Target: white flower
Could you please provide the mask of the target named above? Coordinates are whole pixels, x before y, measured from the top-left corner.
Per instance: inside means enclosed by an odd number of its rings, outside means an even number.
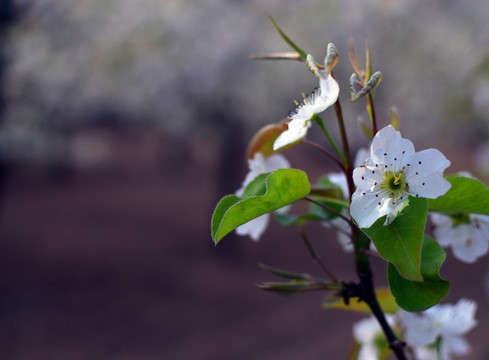
[[[258,176],[264,173],[272,172],[278,169],[289,168],[290,164],[284,156],[280,154],[275,154],[265,158],[261,152],[257,152],[252,159],[248,160],[249,171],[244,180],[240,188],[236,192],[236,196],[241,196],[243,193],[247,185]],[[268,226],[270,214],[265,214],[248,222],[240,226],[235,230],[238,235],[244,236],[248,235],[253,241],[258,241],[261,236]],[[282,208],[276,211],[286,211],[287,207]]]
[[[366,160],[364,165],[356,168],[353,173],[353,179],[357,188],[353,195],[350,210],[351,215],[361,228],[368,228],[378,219],[387,214],[386,224],[391,223],[399,212],[408,204],[408,196],[431,198],[436,198],[446,193],[452,185],[443,176],[443,172],[450,164],[443,154],[435,149],[431,149],[415,152],[412,142],[401,137],[401,134],[390,125],[377,132],[372,142],[370,152],[370,157]]]
[[[322,222],[322,225],[328,228],[332,227],[337,229],[337,238],[342,248],[346,252],[352,252],[354,248],[351,238],[351,229],[350,224],[341,217],[338,217],[331,220]],[[340,188],[344,197],[349,200],[350,196],[346,177],[343,172],[334,172],[327,175],[329,180]],[[365,148],[360,148],[357,152],[354,162],[354,167],[359,166],[364,163],[368,156],[368,150]],[[376,250],[372,242],[371,249]]]
[[[419,359],[437,359],[436,354],[436,348],[435,343],[439,340],[442,358],[446,360],[451,358],[451,354],[458,355],[464,355],[470,353],[470,346],[466,341],[463,336],[478,324],[475,318],[475,312],[477,308],[477,304],[473,301],[463,298],[454,305],[449,304],[437,305],[427,310],[420,315],[401,311],[399,315],[400,322],[405,330],[405,339],[408,344],[416,349]]]
[[[439,214],[432,213],[430,216],[432,222],[435,227],[433,233],[436,240],[443,246],[451,246],[454,256],[461,261],[467,263],[474,263],[476,259],[488,253],[489,249],[489,216],[473,214],[469,214],[459,222],[454,223],[454,219],[448,216]]]
[[[330,75],[324,78],[320,78],[320,87],[317,89],[303,100],[303,104],[299,104],[295,111],[289,115],[288,130],[284,131],[275,141],[273,147],[273,151],[295,143],[299,141],[305,137],[308,129],[311,125],[310,121],[313,116],[322,112],[335,103],[338,97],[339,91],[339,86],[335,79]]]
[[[376,318],[372,316],[362,320],[353,325],[353,336],[356,342],[361,345],[357,360],[379,360],[380,350],[378,346],[382,340],[386,342],[386,340],[381,328]],[[391,328],[395,323],[395,318],[391,315],[386,314],[386,319]]]

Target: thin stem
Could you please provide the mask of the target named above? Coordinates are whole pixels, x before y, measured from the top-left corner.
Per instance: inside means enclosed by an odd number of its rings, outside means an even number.
[[[379,254],[367,249],[363,249],[363,248],[359,250],[360,252],[368,255],[371,256],[378,258],[381,258]]]
[[[407,360],[403,347],[406,345],[398,340],[387,321],[383,312],[378,302],[375,292],[373,281],[373,277],[370,265],[369,256],[367,252],[370,244],[370,240],[357,226],[353,225],[352,227],[355,253],[355,261],[357,274],[360,280],[360,285],[362,289],[361,299],[366,302],[375,317],[379,323],[388,341],[390,347],[396,356],[398,360]]]
[[[373,133],[374,137],[377,132],[377,127],[375,111],[373,102],[373,98],[371,93],[369,93],[365,96],[367,96],[367,102],[368,100],[367,107],[367,111],[368,111],[372,127],[372,135]]]
[[[349,145],[345,127],[344,124],[344,120],[342,112],[341,104],[338,98],[334,106],[337,119],[343,146],[345,157],[344,168],[344,172],[347,179],[348,188],[350,196],[350,200],[351,202],[351,197],[355,190],[355,186],[353,182],[353,167]]]
[[[341,218],[350,224],[352,224],[352,220],[348,217],[344,215],[330,207],[307,196],[306,195],[303,199],[312,203],[323,208],[324,209]]]
[[[327,267],[317,253],[317,252],[310,242],[305,234],[302,230],[299,230],[301,236],[310,254],[314,261],[316,261],[318,264],[331,280],[336,283],[339,283],[339,281],[334,275]]]
[[[343,155],[333,139],[324,125],[322,119],[319,115],[315,114],[314,114],[312,118],[320,127],[328,139],[343,164],[345,163],[345,161]]]
[[[326,149],[318,144],[309,140],[304,139],[303,138],[302,143],[310,146],[320,151],[333,161],[340,167],[343,172],[344,170],[344,166],[342,162],[338,160],[335,156]]]
[[[373,284],[373,280],[371,270],[367,273],[358,273],[360,280],[362,286],[364,290],[363,299],[368,305],[379,323],[388,341],[390,347],[396,356],[398,360],[407,360],[406,356],[403,349],[405,345],[403,342],[399,341],[389,325],[381,308],[376,297]]]
[[[343,146],[343,150],[345,155],[345,167],[347,168],[352,167],[352,164],[351,155],[348,142],[342,111],[340,100],[338,99],[334,105],[334,107],[337,119],[341,137]]]

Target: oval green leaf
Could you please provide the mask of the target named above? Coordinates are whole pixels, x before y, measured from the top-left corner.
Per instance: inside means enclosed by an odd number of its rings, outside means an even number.
[[[381,256],[390,262],[397,268],[401,275],[410,280],[419,281],[423,280],[420,270],[421,256],[420,257],[427,214],[427,200],[423,198],[409,198],[409,204],[397,217],[393,223],[387,226],[383,226],[385,219],[380,219],[368,229],[362,229],[373,242]]]
[[[212,223],[211,230],[213,239],[216,244],[226,235],[241,225],[260,216],[283,207],[303,198],[310,192],[310,185],[307,176],[303,171],[295,169],[280,169],[270,174],[264,174],[258,177],[249,184],[245,190],[243,196],[240,198],[234,195],[229,195],[223,198],[217,206],[212,217]]]
[[[436,241],[429,237],[425,236],[422,249],[421,258],[421,273],[423,277],[423,282],[409,280],[403,277],[391,263],[388,264],[387,271],[389,285],[398,305],[405,310],[413,312],[423,311],[436,304],[448,294],[450,287],[449,282],[441,278],[439,274],[439,270],[445,259],[446,255],[444,251]]]
[[[449,191],[444,195],[436,199],[429,199],[429,211],[452,213],[462,212],[489,215],[489,189],[482,183],[478,180],[461,176],[452,175],[445,177],[452,185]]]

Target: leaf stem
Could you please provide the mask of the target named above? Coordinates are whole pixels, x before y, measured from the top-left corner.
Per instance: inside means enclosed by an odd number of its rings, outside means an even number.
[[[352,162],[350,150],[344,122],[341,105],[339,98],[334,105],[334,107],[337,119],[341,137],[343,146],[343,150],[345,155],[345,162],[344,160],[345,169],[347,170],[352,167]]]
[[[341,169],[344,173],[345,169],[343,163],[340,161],[331,153],[326,149],[318,144],[309,140],[304,139],[303,138],[302,143],[315,148],[320,151],[337,164]]]
[[[338,156],[343,164],[345,164],[345,160],[343,155],[333,139],[324,125],[322,119],[319,115],[315,114],[314,114],[312,118],[312,120],[316,122],[319,125],[323,132],[326,136],[333,147]]]
[[[301,236],[310,254],[314,261],[318,263],[318,264],[321,268],[333,282],[338,283],[339,283],[339,281],[334,275],[327,267],[320,257],[315,249],[305,234],[302,230],[299,230]]]
[[[321,207],[327,211],[330,212],[335,215],[342,218],[344,220],[350,224],[352,224],[352,220],[348,217],[344,215],[330,207],[307,196],[306,195],[303,199],[312,203],[316,205]]]
[[[356,269],[360,282],[360,286],[362,289],[361,299],[369,306],[373,315],[379,323],[388,341],[390,347],[396,356],[398,360],[408,360],[404,352],[404,343],[398,340],[387,321],[383,312],[378,302],[375,292],[373,280],[373,276],[370,265],[368,250],[370,244],[370,240],[357,226],[353,225],[352,227],[353,233],[353,241],[355,249],[355,259]]]
[[[367,109],[370,119],[372,127],[372,133],[374,137],[377,132],[377,127],[375,111],[373,101],[372,93],[371,92],[366,95],[367,99]]]

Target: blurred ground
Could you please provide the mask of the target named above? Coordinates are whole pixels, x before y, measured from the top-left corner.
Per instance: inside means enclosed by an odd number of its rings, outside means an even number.
[[[283,297],[257,290],[254,283],[274,278],[257,268],[259,260],[274,266],[320,274],[293,230],[273,226],[259,244],[244,238],[228,238],[215,248],[209,236],[209,219],[218,194],[215,190],[215,163],[211,160],[215,150],[211,145],[202,147],[199,158],[191,156],[179,170],[172,173],[171,162],[172,142],[157,142],[152,135],[119,134],[113,136],[114,154],[104,167],[55,179],[35,169],[17,168],[11,174],[4,193],[0,221],[0,357],[4,359],[165,359],[174,360],[267,359],[346,359],[353,324],[361,315],[320,310],[323,293],[314,293]],[[450,255],[442,274],[453,282],[449,300],[453,302],[463,295],[479,300],[478,318],[482,322],[467,338],[475,349],[470,359],[487,359],[488,301],[483,290],[483,279],[487,271],[487,257],[470,266],[454,261]],[[333,236],[325,240],[320,226],[312,226],[306,230],[326,262],[340,279],[354,280],[350,256],[341,252]],[[373,259],[378,284],[383,283],[384,263]],[[295,156],[310,155],[305,168],[318,160],[310,152],[291,154],[291,160],[297,162]]]
[[[322,274],[310,259],[295,230],[272,225],[260,243],[230,235],[215,248],[209,236],[211,212],[221,196],[238,188],[246,171],[243,156],[247,140],[261,126],[284,117],[302,91],[311,91],[318,83],[301,64],[286,62],[250,62],[249,54],[288,50],[263,13],[267,10],[298,44],[321,60],[328,42],[335,41],[341,57],[334,73],[340,83],[344,114],[352,145],[366,145],[355,119],[365,113],[364,103],[349,104],[348,81],[352,70],[348,60],[348,35],[352,33],[361,62],[365,61],[363,41],[368,38],[373,57],[374,71],[381,70],[385,77],[375,96],[377,117],[384,124],[391,104],[399,108],[403,136],[414,140],[417,149],[437,147],[452,161],[451,172],[474,167],[489,177],[489,46],[489,5],[480,0],[434,2],[379,0],[320,1],[252,0],[238,1],[146,0],[143,5],[130,0],[5,0],[16,14],[6,21],[6,5],[0,5],[0,38],[0,176],[4,165],[12,166],[0,199],[0,359],[94,359],[245,360],[346,359],[350,343],[352,324],[363,316],[321,310],[322,292],[283,297],[257,290],[254,283],[275,279],[257,267],[259,262],[287,269]],[[455,261],[449,252],[442,274],[453,283],[447,302],[456,302],[462,295],[478,300],[480,325],[467,336],[474,350],[469,359],[488,360],[488,299],[484,290],[489,256],[470,266]],[[317,224],[305,229],[328,265],[341,280],[355,280],[350,256],[342,252],[334,237]],[[293,166],[306,170],[313,181],[329,168],[316,152],[300,147],[287,154]],[[385,262],[373,259],[377,284],[385,284]],[[74,166],[72,171],[47,172],[57,166]]]

